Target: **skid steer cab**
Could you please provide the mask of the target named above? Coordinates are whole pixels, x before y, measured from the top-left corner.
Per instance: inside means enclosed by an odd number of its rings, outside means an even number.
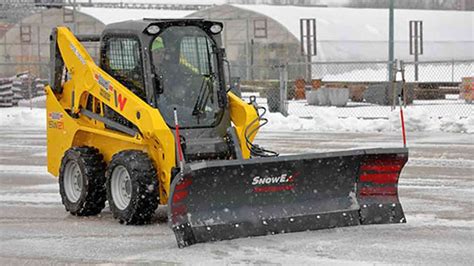
[[[65,209],[75,216],[99,215],[107,200],[114,218],[125,224],[142,224],[150,222],[159,203],[168,206],[168,220],[180,247],[202,242],[243,237],[373,223],[400,223],[406,221],[398,199],[397,188],[399,175],[408,158],[407,149],[377,149],[283,156],[252,143],[260,127],[265,123],[262,117],[265,110],[253,101],[246,103],[227,84],[229,69],[221,43],[222,23],[198,19],[145,19],[137,21],[128,21],[108,25],[100,36],[90,35],[74,36],[67,27],[54,28],[51,35],[51,81],[47,88],[47,147],[48,171],[59,178],[60,192]],[[97,64],[83,46],[82,42],[100,42],[100,56]]]

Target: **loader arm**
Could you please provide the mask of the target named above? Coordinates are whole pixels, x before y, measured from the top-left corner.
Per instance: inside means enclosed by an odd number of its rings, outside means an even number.
[[[52,105],[62,104],[64,116],[70,121],[83,115],[83,111],[91,94],[97,101],[115,111],[133,124],[138,129],[137,136],[128,136],[120,132],[108,132],[109,130],[94,130],[113,138],[128,138],[128,141],[143,144],[144,149],[153,149],[147,151],[152,158],[158,170],[158,176],[160,180],[160,198],[162,202],[166,202],[170,184],[171,170],[175,165],[175,150],[173,134],[162,117],[158,109],[153,108],[99,67],[95,63],[84,47],[67,27],[57,27],[53,32],[52,41],[56,40],[57,50],[56,59],[62,59],[70,77],[63,85],[64,91],[60,94],[58,89],[47,88],[48,94],[48,112],[52,109]],[[80,127],[76,132],[63,131],[73,135],[72,140],[80,135],[78,131],[94,131],[87,127]],[[58,169],[60,160],[50,161],[48,155],[48,163],[49,169]],[[111,158],[112,152],[102,151],[106,160]],[[66,143],[65,147],[70,147],[74,143]],[[57,170],[52,172],[57,176]],[[54,77],[58,73],[52,73]],[[49,166],[50,163],[56,166]],[[59,155],[62,151],[57,151]]]
[[[250,151],[246,142],[246,135],[245,137],[246,129],[248,128],[247,132],[255,132],[248,136],[249,141],[253,141],[255,139],[258,129],[259,124],[257,111],[253,105],[245,102],[237,96],[232,92],[228,92],[228,96],[230,108],[230,112],[231,120],[235,126],[236,132],[240,142],[240,147],[242,152],[242,156],[245,160],[250,158]]]

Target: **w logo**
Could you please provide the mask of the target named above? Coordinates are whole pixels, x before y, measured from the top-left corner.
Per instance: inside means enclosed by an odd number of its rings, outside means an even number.
[[[127,100],[127,98],[123,96],[115,90],[114,89],[114,94],[115,106],[119,108],[121,112],[124,108],[126,104]]]

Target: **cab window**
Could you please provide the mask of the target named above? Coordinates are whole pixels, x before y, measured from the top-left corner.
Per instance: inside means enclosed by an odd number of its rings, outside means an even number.
[[[105,54],[102,61],[103,67],[107,72],[129,89],[143,99],[146,98],[145,97],[142,61],[140,51],[140,44],[138,40],[132,37],[108,37],[105,41]]]
[[[165,120],[171,128],[174,124],[174,110],[177,110],[181,126],[185,128],[202,127],[211,127],[219,123],[223,113],[223,109],[219,103],[218,94],[220,87],[217,65],[217,55],[214,42],[202,28],[194,26],[171,26],[166,28],[154,39],[150,45],[152,63],[155,74],[159,79],[159,96],[158,107]]]

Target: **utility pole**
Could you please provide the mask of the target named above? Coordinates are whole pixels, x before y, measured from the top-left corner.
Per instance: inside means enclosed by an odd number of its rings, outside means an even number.
[[[418,81],[418,56],[423,54],[423,22],[420,20],[413,20],[409,21],[409,35],[410,41],[409,45],[410,55],[414,55],[415,78],[415,81]]]
[[[306,76],[307,82],[311,82],[312,78],[312,57],[317,55],[317,40],[316,23],[316,19],[312,18],[300,18],[300,41],[301,55],[306,57]]]
[[[387,67],[388,69],[388,80],[389,82],[392,77],[392,73],[393,69],[392,65],[394,61],[394,0],[390,0],[389,7],[389,42],[388,59],[389,63]]]

